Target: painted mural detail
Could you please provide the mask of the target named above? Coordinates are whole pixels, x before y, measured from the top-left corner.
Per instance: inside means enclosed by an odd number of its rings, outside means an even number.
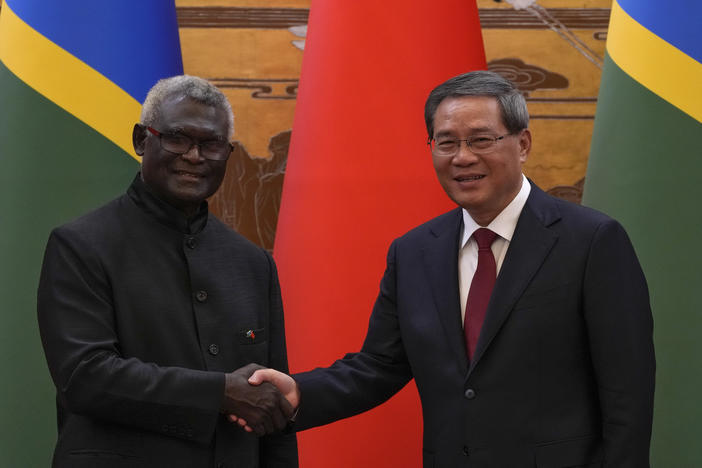
[[[607,30],[610,13],[610,8],[544,8],[537,5],[532,5],[525,9],[479,8],[481,29],[550,29],[555,26],[571,29],[586,29]],[[308,24],[309,9],[238,7],[204,7],[177,7],[177,13],[180,28],[229,28],[258,29],[288,29]],[[302,30],[293,30],[293,35],[303,34]],[[533,9],[540,9],[538,14],[534,14]]]
[[[568,79],[562,75],[531,64],[527,64],[519,58],[505,58],[488,61],[488,70],[498,73],[513,82],[527,98],[530,92],[539,89],[547,90],[567,88],[569,84]]]
[[[211,210],[221,219],[251,241],[271,251],[273,247],[280,203],[291,132],[286,131],[273,136],[269,143],[270,158],[258,158],[251,156],[243,145],[237,145],[227,163],[227,174],[219,190],[209,201]]]
[[[300,26],[292,26],[287,29],[296,37],[303,38],[291,41],[292,45],[301,50],[304,50],[305,44],[305,40],[307,33],[307,25]]]
[[[231,88],[236,89],[252,89],[251,97],[255,99],[296,99],[299,81],[297,78],[283,79],[276,79],[256,78],[252,79],[240,78],[220,78],[212,77],[207,79],[212,82],[221,89]]]
[[[572,186],[565,185],[561,185],[555,186],[548,190],[547,189],[547,193],[565,200],[575,203],[580,204],[582,199],[584,183],[586,179],[582,178]]]

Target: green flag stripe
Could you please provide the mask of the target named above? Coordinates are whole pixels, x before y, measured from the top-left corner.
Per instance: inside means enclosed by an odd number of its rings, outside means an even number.
[[[0,211],[3,221],[0,231],[0,257],[4,266],[0,270],[0,295],[3,299],[3,310],[0,316],[0,366],[6,378],[0,386],[0,412],[4,421],[0,427],[0,466],[48,466],[56,432],[55,411],[53,401],[54,389],[48,378],[36,323],[36,290],[43,249],[50,229],[112,198],[124,190],[138,168],[138,163],[97,132],[34,91],[0,63],[0,159],[2,166],[0,173]]]
[[[119,145],[124,151],[136,159],[141,160],[133,151],[130,132],[132,124],[139,119],[141,105],[124,90],[94,69],[44,36],[20,19],[6,4],[0,16],[0,61],[21,80],[43,95]],[[110,54],[103,51],[104,58],[109,61]],[[71,30],[70,25],[64,24],[60,26]]]
[[[699,291],[702,280],[701,258],[702,218],[698,204],[702,197],[702,183],[697,175],[701,172],[700,141],[702,124],[647,89],[620,69],[610,58],[606,55],[594,128],[583,203],[606,212],[622,222],[632,238],[649,283],[655,325],[654,334],[658,362],[652,457],[653,467],[702,466],[702,450],[698,440],[702,430],[702,411],[698,401],[702,385],[702,341],[699,337],[702,327],[702,296]]]
[[[606,51],[622,70],[649,89],[702,123],[702,95],[698,92],[702,79],[702,64],[656,35],[632,18],[614,1],[612,5],[612,11],[606,47]]]

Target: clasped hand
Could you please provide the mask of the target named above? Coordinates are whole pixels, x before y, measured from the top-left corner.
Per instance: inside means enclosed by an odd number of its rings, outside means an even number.
[[[293,406],[273,384],[268,382],[263,382],[257,385],[250,384],[249,379],[257,369],[266,369],[258,364],[250,364],[225,375],[225,387],[224,398],[221,409],[223,413],[236,416],[230,416],[230,421],[236,421],[248,431],[260,436],[279,431],[285,428],[294,412]],[[239,422],[239,419],[245,423]]]
[[[248,432],[253,432],[259,436],[282,430],[288,424],[299,404],[300,398],[300,393],[295,381],[288,375],[273,369],[268,369],[256,364],[250,364],[227,375],[227,383],[225,393],[225,405],[223,409],[227,414],[230,421],[238,424]],[[228,400],[236,400],[236,404],[228,404]]]

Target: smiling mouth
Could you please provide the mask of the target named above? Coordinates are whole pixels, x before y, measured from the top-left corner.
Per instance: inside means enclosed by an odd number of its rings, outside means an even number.
[[[475,175],[473,176],[461,176],[453,178],[458,182],[469,182],[479,180],[485,177],[484,175]]]
[[[179,170],[174,172],[176,173],[176,174],[187,178],[198,179],[204,177],[204,175],[202,174],[194,173],[186,171]]]

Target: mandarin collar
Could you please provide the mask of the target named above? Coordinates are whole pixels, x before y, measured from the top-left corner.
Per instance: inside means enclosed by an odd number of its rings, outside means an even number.
[[[127,191],[130,198],[142,209],[149,214],[153,216],[161,223],[184,234],[197,234],[205,227],[208,216],[208,204],[206,200],[201,203],[197,213],[190,217],[187,217],[184,212],[169,204],[156,196],[153,192],[144,182],[141,177],[141,173],[139,171]]]

